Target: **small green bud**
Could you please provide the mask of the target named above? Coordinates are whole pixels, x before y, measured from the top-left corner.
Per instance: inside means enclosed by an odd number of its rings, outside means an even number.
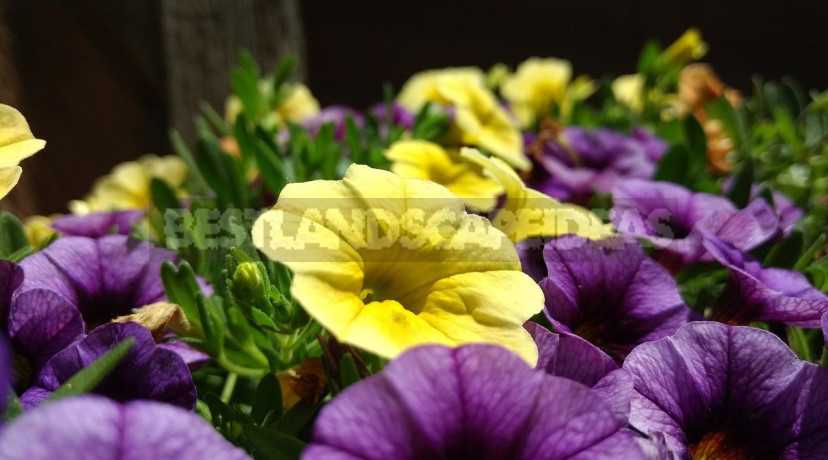
[[[263,266],[258,262],[243,262],[238,265],[234,273],[232,281],[232,293],[238,301],[246,302],[255,305],[265,301],[268,289],[268,280]]]

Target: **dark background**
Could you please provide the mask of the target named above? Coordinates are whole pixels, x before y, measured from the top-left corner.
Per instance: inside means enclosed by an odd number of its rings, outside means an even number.
[[[757,2],[741,5],[709,0],[645,2],[574,1],[338,2],[323,0],[137,0],[76,0],[68,3],[51,0],[0,0],[0,102],[11,103],[25,114],[37,136],[48,140],[48,149],[24,164],[24,180],[4,205],[24,214],[62,212],[68,200],[84,196],[95,178],[109,171],[114,165],[144,153],[169,153],[168,127],[172,125],[188,134],[194,98],[206,99],[219,106],[229,88],[225,71],[235,59],[236,44],[251,48],[258,57],[295,52],[305,55],[301,71],[321,104],[346,104],[360,108],[382,99],[382,85],[387,82],[398,89],[413,72],[429,68],[468,65],[487,67],[500,61],[513,66],[530,56],[559,57],[571,60],[576,74],[604,75],[633,72],[642,45],[650,38],[667,45],[691,25],[699,28],[711,49],[705,61],[712,63],[725,82],[747,91],[754,73],[770,78],[792,75],[807,88],[828,89],[825,37],[828,3],[812,1]],[[263,24],[264,9],[290,13],[287,19]],[[191,69],[190,57],[201,63],[191,80],[181,79],[181,69]],[[183,106],[172,86],[191,92]],[[197,80],[214,80],[203,96]],[[274,29],[290,31],[272,37],[266,32]],[[193,55],[173,54],[175,46]],[[272,68],[275,62],[262,63],[265,68]]]

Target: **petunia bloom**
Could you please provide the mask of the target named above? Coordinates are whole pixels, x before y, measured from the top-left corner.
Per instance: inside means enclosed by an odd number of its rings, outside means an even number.
[[[291,184],[284,188],[275,207],[261,215],[253,227],[253,242],[267,256],[288,266],[294,273],[291,292],[307,311],[339,340],[390,358],[413,346],[430,343],[457,345],[472,342],[497,343],[515,352],[534,365],[538,350],[522,324],[542,308],[542,294],[536,284],[520,270],[520,263],[512,243],[484,218],[466,213],[463,202],[445,188],[432,182],[402,178],[392,173],[352,164],[342,181],[315,181]]]
[[[536,368],[544,371],[548,374],[570,379],[590,387],[608,403],[619,417],[625,420],[628,414],[632,384],[631,378],[627,374],[613,359],[585,340],[573,334],[563,331],[553,333],[536,323],[530,321],[526,325],[538,347],[539,356]]]
[[[414,127],[415,115],[410,111],[398,103],[393,103],[389,106],[385,103],[377,103],[370,110],[370,114],[382,125],[392,124],[404,127],[406,129],[410,129]]]
[[[645,79],[643,75],[639,74],[622,75],[614,79],[611,86],[614,98],[619,102],[627,106],[632,110],[639,113],[643,110],[645,100],[644,89]]]
[[[44,460],[58,458],[63,460],[114,459],[196,460],[208,458],[218,460],[249,460],[249,456],[228,442],[199,416],[176,407],[152,401],[137,401],[123,404],[98,396],[81,396],[54,402],[22,415],[0,433],[0,450],[5,460]]]
[[[427,103],[434,103],[451,108],[454,112],[452,127],[448,135],[455,144],[473,146],[485,149],[518,169],[527,170],[531,169],[531,163],[524,153],[520,131],[497,101],[495,97],[485,86],[483,74],[477,69],[462,68],[426,71],[412,76],[402,89],[397,101],[411,111],[416,112]]]
[[[759,329],[708,322],[694,322],[683,327],[673,336],[640,345],[627,357],[623,367],[631,374],[634,384],[629,422],[637,429],[649,435],[663,437],[667,447],[678,458],[707,459],[808,459],[825,458],[828,454],[828,437],[824,436],[828,428],[828,405],[824,396],[828,391],[828,370],[800,360],[783,342],[773,334]]]
[[[386,152],[386,157],[392,161],[391,170],[402,177],[430,180],[444,186],[450,191],[462,199],[471,209],[487,212],[495,207],[497,198],[503,189],[498,182],[487,176],[479,165],[464,158],[455,150],[447,150],[437,144],[420,140],[404,140],[393,143]]]
[[[269,127],[283,127],[290,123],[300,123],[320,113],[320,107],[318,102],[306,85],[299,83],[290,83],[283,86],[284,92],[283,97],[272,111],[262,114],[261,123]],[[225,120],[229,123],[234,123],[237,117],[243,110],[242,102],[235,94],[227,99],[225,106]],[[261,98],[268,100],[274,97],[274,86],[271,79],[261,79],[258,86]]]
[[[455,349],[433,346],[416,348],[390,363],[382,372],[349,388],[325,407],[316,422],[313,441],[302,455],[303,460],[332,459],[394,460],[505,458],[520,460],[589,459],[646,459],[624,420],[619,419],[601,397],[582,384],[532,369],[514,355],[501,348],[488,345],[470,345]]]
[[[126,162],[116,166],[110,174],[96,181],[90,194],[83,200],[70,201],[70,210],[75,214],[87,214],[95,212],[123,210],[148,209],[152,203],[150,188],[151,180],[157,178],[162,179],[175,189],[181,188],[188,174],[186,163],[177,156],[170,156],[160,157],[153,155],[147,155],[135,161]]]
[[[17,183],[22,173],[19,163],[23,160],[37,153],[45,147],[46,142],[40,139],[35,139],[26,120],[20,112],[11,106],[0,104],[0,199],[6,196]]]
[[[804,275],[796,271],[777,268],[765,268],[758,262],[727,243],[714,237],[705,239],[704,245],[710,255],[730,271],[730,278],[724,292],[713,308],[713,319],[731,324],[748,324],[753,321],[776,322],[802,327],[819,328],[821,316],[828,312],[828,296],[813,287]]]
[[[572,75],[572,67],[568,61],[554,58],[530,58],[519,65],[515,74],[507,77],[501,88],[503,96],[509,103],[511,109],[524,128],[531,126],[537,119],[550,114],[553,105],[560,104],[563,100]]]
[[[576,236],[566,236],[551,241],[542,249],[548,275],[539,282],[546,298],[545,314],[558,331],[575,334],[589,341],[620,363],[627,354],[639,344],[670,335],[694,316],[684,303],[675,281],[668,271],[647,256],[636,241],[620,237],[593,242]]]
[[[22,284],[13,292],[8,319],[8,331],[17,351],[32,360],[35,367],[42,365],[47,359],[81,337],[85,332],[118,316],[128,314],[135,308],[157,302],[164,298],[164,288],[160,276],[160,267],[163,262],[176,260],[174,253],[121,235],[112,235],[97,239],[78,237],[62,237],[45,249],[23,260],[20,264],[24,274]]]
[[[659,260],[671,266],[711,260],[702,245],[703,234],[711,234],[734,245],[741,250],[751,250],[777,235],[779,230],[779,219],[764,199],[753,200],[744,210],[737,210],[733,204],[724,197],[703,193],[695,193],[677,184],[630,179],[619,183],[612,192],[614,202],[611,217],[617,231],[647,240],[659,250]]]
[[[518,242],[537,237],[545,237],[572,234],[580,235],[588,238],[599,239],[613,234],[611,227],[603,223],[599,217],[588,210],[575,205],[562,203],[544,194],[527,187],[514,170],[498,158],[489,158],[474,149],[466,148],[460,150],[462,157],[478,165],[501,185],[505,191],[506,196],[504,204],[496,211],[492,220],[495,226],[500,229],[514,242]]]
[[[322,126],[328,124],[332,124],[334,129],[334,138],[338,140],[344,139],[346,134],[347,122],[349,118],[358,126],[362,124],[364,120],[362,116],[354,110],[345,106],[329,106],[323,109],[316,114],[303,120],[302,125],[308,131],[311,136],[317,135]]]
[[[124,210],[126,211],[98,212],[82,215],[69,215],[57,217],[52,221],[52,227],[64,236],[80,236],[92,238],[99,238],[109,234],[129,235],[133,227],[143,220],[145,212],[141,210]]]
[[[6,339],[0,336],[0,413],[4,413],[6,408],[8,392],[11,386],[11,358]]]
[[[123,341],[130,338],[134,340],[134,344],[125,357],[111,373],[95,388],[94,392],[120,402],[136,400],[154,400],[171,404],[190,410],[195,407],[196,389],[187,365],[175,352],[156,346],[153,337],[147,329],[135,323],[113,323],[98,327],[88,335],[52,357],[38,373],[34,383],[20,398],[24,408],[30,409],[38,405],[74,375]]]
[[[529,148],[542,169],[532,183],[533,187],[552,196],[569,201],[586,202],[595,192],[608,193],[622,180],[631,178],[648,179],[654,174],[658,160],[662,157],[667,148],[666,143],[643,129],[637,128],[628,135],[609,129],[587,129],[576,127],[566,127],[559,136],[540,135],[527,137]]]

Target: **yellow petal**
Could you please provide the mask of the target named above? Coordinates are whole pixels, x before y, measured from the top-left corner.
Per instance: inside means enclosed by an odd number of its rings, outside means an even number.
[[[18,166],[8,167],[0,168],[0,199],[6,196],[14,187],[18,182],[23,170]]]
[[[365,306],[351,323],[343,337],[344,341],[365,349],[373,351],[387,358],[393,358],[410,347],[427,344],[439,344],[451,346],[458,344],[446,336],[422,318],[408,310],[396,301],[371,302]]]
[[[394,173],[402,177],[430,180],[446,187],[454,194],[463,199],[468,206],[474,209],[482,211],[490,211],[495,205],[497,196],[501,193],[501,188],[497,182],[487,177],[479,166],[461,157],[457,151],[449,151],[437,144],[425,141],[415,140],[407,140],[394,143],[386,153],[386,157],[393,162],[391,168]]]
[[[460,343],[481,342],[498,343],[514,351],[534,366],[537,359],[537,349],[533,340],[523,327],[525,320],[541,311],[544,301],[543,292],[532,279],[517,271],[495,271],[458,274],[435,283],[424,302],[420,317],[451,339]]]
[[[466,148],[461,151],[461,155],[480,165],[500,183],[506,191],[506,200],[504,206],[494,217],[493,224],[504,232],[514,243],[535,237],[549,237],[567,234],[574,234],[592,239],[600,239],[612,235],[611,226],[603,223],[600,218],[588,210],[575,205],[561,203],[550,197],[527,187],[513,169],[497,158],[487,158],[475,150]]]
[[[20,161],[36,153],[45,147],[45,141],[39,139],[35,139],[24,117],[19,111],[12,107],[4,104],[0,104],[0,168],[4,168],[18,165]]]
[[[571,64],[567,61],[554,58],[530,58],[520,64],[515,74],[505,81],[502,88],[503,96],[509,103],[523,127],[529,127],[537,118],[548,114],[554,104],[560,104],[564,99],[572,73]]]

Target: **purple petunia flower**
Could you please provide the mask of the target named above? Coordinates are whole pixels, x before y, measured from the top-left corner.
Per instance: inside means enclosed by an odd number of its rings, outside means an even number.
[[[533,460],[572,459],[634,459],[645,458],[633,435],[605,402],[587,387],[576,382],[531,369],[517,356],[502,348],[489,345],[469,345],[453,349],[437,346],[417,347],[393,361],[381,373],[352,386],[323,409],[316,423],[313,443],[303,453],[304,460],[331,459],[397,460],[435,458],[505,458]]]
[[[619,232],[646,239],[659,250],[658,258],[666,265],[677,267],[702,260],[709,261],[711,257],[705,253],[702,234],[712,234],[744,250],[753,249],[775,236],[779,229],[779,221],[773,209],[762,199],[753,200],[744,210],[739,210],[726,198],[704,193],[694,193],[683,187],[672,183],[637,180],[627,180],[618,184],[612,192],[614,203],[611,216],[614,225]]]
[[[27,410],[41,403],[76,373],[89,365],[124,340],[131,338],[135,341],[127,355],[111,373],[95,388],[95,392],[121,402],[143,399],[161,401],[191,410],[195,407],[196,390],[187,364],[175,352],[156,346],[150,331],[135,323],[110,323],[97,328],[88,335],[55,355],[45,363],[32,387],[21,396],[21,403]]]
[[[346,132],[346,120],[350,117],[357,126],[361,126],[364,121],[362,115],[352,109],[345,106],[333,105],[335,106],[329,106],[323,109],[317,114],[309,118],[302,122],[302,126],[307,129],[311,136],[315,136],[324,125],[330,123],[334,125],[334,138],[337,140],[344,140]]]
[[[704,245],[707,251],[730,272],[730,281],[714,308],[713,319],[732,324],[747,324],[753,321],[778,322],[801,327],[819,328],[822,315],[828,312],[828,296],[813,287],[805,276],[795,271],[776,268],[763,268],[760,263],[745,255],[731,245],[715,238],[705,238]]]
[[[389,107],[384,103],[377,103],[370,109],[370,113],[380,124],[387,125],[390,119],[390,123],[409,129],[413,128],[415,117],[415,115],[398,103],[392,103],[390,107],[390,118],[389,116]]]
[[[575,236],[567,236],[550,241],[542,251],[548,275],[539,282],[546,298],[545,314],[560,333],[573,333],[589,341],[620,363],[636,345],[670,335],[694,316],[683,302],[674,279],[663,267],[646,256],[637,241],[623,237],[615,237],[596,242]]]
[[[45,405],[22,416],[0,433],[0,451],[4,460],[40,460],[57,459],[66,460],[111,459],[200,460],[207,458],[217,460],[248,460],[249,456],[229,443],[201,418],[194,414],[175,407],[155,402],[139,401],[122,404],[101,397],[85,396],[66,399]]]
[[[92,238],[99,238],[109,234],[129,235],[133,227],[142,220],[145,214],[143,210],[128,210],[124,211],[106,212],[93,213],[85,215],[67,215],[56,218],[52,224],[53,228],[65,236],[80,236]]]
[[[678,458],[755,459],[805,459],[828,458],[828,370],[800,360],[786,345],[773,334],[759,329],[708,322],[696,322],[684,326],[674,336],[640,345],[625,359],[624,368],[631,373],[634,383],[630,417],[630,423],[639,430],[652,436],[663,436],[667,446]]]
[[[570,379],[590,387],[610,404],[617,415],[625,420],[629,411],[629,397],[632,387],[632,381],[628,374],[616,364],[614,360],[593,345],[578,336],[566,332],[554,333],[535,323],[529,321],[525,327],[529,331],[538,347],[539,356],[536,368],[544,371],[549,374]]]
[[[163,262],[176,260],[173,252],[157,248],[146,242],[134,240],[122,235],[112,235],[97,239],[78,237],[62,237],[47,248],[23,260],[20,265],[24,273],[23,283],[13,292],[8,318],[8,331],[16,351],[30,359],[36,368],[56,353],[83,336],[85,332],[118,316],[130,313],[132,309],[156,302],[164,298],[164,289],[160,275],[160,267]]]
[[[787,196],[780,192],[773,190],[771,196],[773,203],[773,208],[779,220],[779,229],[785,237],[790,234],[794,227],[802,218],[804,214],[803,210],[796,206]],[[761,197],[761,188],[757,185],[753,185],[750,190],[750,199],[754,200]],[[727,191],[731,190],[734,182],[733,177],[729,177],[723,181],[723,190]]]
[[[828,313],[827,313],[822,317],[821,324],[822,330],[824,342],[825,342],[825,345],[828,349]]]
[[[540,175],[530,183],[535,188],[556,198],[567,201],[583,202],[588,200],[594,192],[609,193],[619,180],[626,178],[649,178],[654,174],[658,160],[662,157],[668,146],[664,142],[643,129],[636,129],[629,135],[608,129],[596,129],[592,130],[576,127],[567,127],[562,134],[563,141],[552,139],[546,140],[536,151],[535,157],[540,166]],[[527,144],[536,144],[536,138],[530,134],[526,139]]]

